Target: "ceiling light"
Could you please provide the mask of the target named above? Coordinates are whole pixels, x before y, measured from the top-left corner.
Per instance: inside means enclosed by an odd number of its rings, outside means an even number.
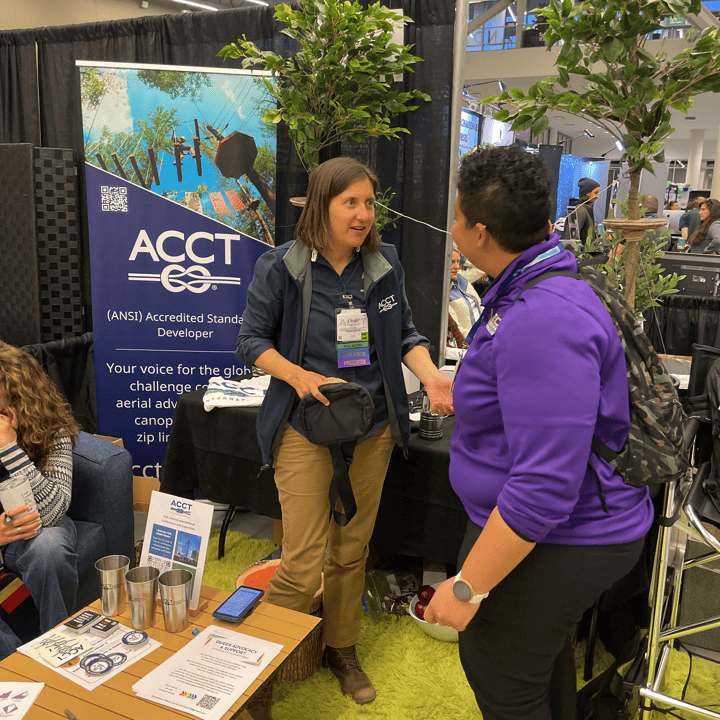
[[[615,144],[618,151],[623,152],[625,149],[625,145],[621,141],[616,139]]]
[[[469,88],[478,86],[497,82],[499,86],[501,92],[506,92],[507,88],[506,84],[500,80],[489,80],[491,81],[486,81],[464,85],[462,90],[465,91]]]
[[[565,138],[564,140],[560,141],[560,143],[564,143],[578,138],[584,136],[590,139],[594,139],[595,136],[586,129],[582,130],[584,132],[579,135],[572,137]]]
[[[199,9],[206,10],[219,11],[219,8],[190,0],[172,0],[172,2],[178,3],[184,5],[194,7]]]

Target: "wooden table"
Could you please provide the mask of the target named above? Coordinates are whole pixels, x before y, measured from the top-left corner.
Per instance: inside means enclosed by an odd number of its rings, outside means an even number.
[[[321,619],[262,602],[249,615],[238,624],[224,622],[212,617],[212,613],[230,593],[203,586],[201,597],[207,600],[207,605],[193,620],[186,631],[174,634],[165,632],[162,613],[158,612],[155,624],[147,633],[163,645],[90,692],[68,680],[55,671],[24,655],[16,652],[0,663],[0,681],[42,682],[46,685],[25,717],[30,720],[67,720],[63,710],[68,709],[80,720],[140,720],[146,718],[157,720],[175,720],[196,717],[140,698],[132,690],[133,685],[157,666],[168,659],[191,640],[193,626],[201,630],[210,625],[225,627],[251,636],[284,645],[280,653],[224,716],[223,720],[241,720],[250,716],[242,710],[252,695],[274,676],[283,662],[298,650],[308,637],[319,630]],[[122,624],[131,627],[129,609],[119,619]],[[102,612],[99,600],[87,607],[97,612]]]

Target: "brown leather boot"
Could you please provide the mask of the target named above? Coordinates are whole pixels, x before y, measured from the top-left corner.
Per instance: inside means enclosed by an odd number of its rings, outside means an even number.
[[[251,716],[253,720],[272,720],[271,712],[271,708],[274,680],[260,690],[253,698],[245,709],[247,713]]]
[[[354,646],[343,648],[334,648],[326,646],[323,657],[323,666],[330,669],[340,682],[343,693],[350,695],[357,704],[364,704],[373,701],[377,695],[369,678],[361,669]]]

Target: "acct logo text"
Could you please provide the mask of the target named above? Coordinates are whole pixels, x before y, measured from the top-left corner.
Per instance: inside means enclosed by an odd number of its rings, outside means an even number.
[[[183,515],[190,515],[191,513],[192,503],[173,500],[170,505],[170,510],[178,514]]]
[[[241,240],[241,234],[225,233],[212,233],[200,231],[187,235],[179,230],[167,230],[159,234],[153,242],[147,230],[141,229],[138,234],[129,257],[130,262],[145,258],[157,263],[168,263],[162,271],[155,273],[128,272],[128,279],[133,281],[160,282],[166,291],[178,293],[187,290],[194,293],[202,293],[219,285],[241,285],[241,278],[228,276],[213,276],[205,265],[221,261],[225,265],[231,265],[233,256],[233,244]],[[180,264],[188,260],[196,264],[186,267]]]

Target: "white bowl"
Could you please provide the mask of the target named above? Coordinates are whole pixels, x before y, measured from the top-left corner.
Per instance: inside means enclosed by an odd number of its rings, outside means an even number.
[[[416,594],[411,601],[409,608],[409,614],[422,629],[422,630],[435,639],[446,642],[458,642],[458,631],[451,627],[435,624],[431,624],[419,618],[415,613],[415,606],[419,599]],[[431,585],[435,590],[443,583],[439,582]]]

